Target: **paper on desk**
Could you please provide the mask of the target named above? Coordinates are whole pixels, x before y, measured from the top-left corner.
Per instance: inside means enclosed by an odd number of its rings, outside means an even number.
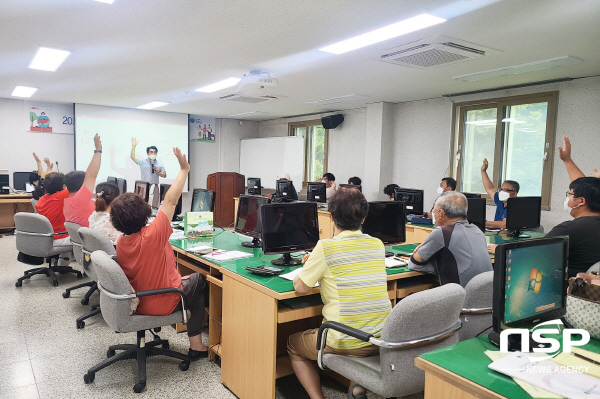
[[[503,374],[521,379],[531,384],[570,399],[600,399],[600,379],[586,374],[580,373],[568,372],[556,363],[547,360],[531,362],[531,354],[515,352],[507,356],[493,362],[488,367]]]
[[[280,274],[279,277],[292,281],[293,281],[295,277],[299,274],[302,269],[303,268],[299,267],[298,268],[288,273],[284,274]],[[318,280],[314,286],[314,287],[318,287],[320,285],[319,284]]]
[[[550,392],[528,383],[518,378],[513,378],[513,380],[528,394],[533,398],[538,399],[562,399],[563,397]],[[504,353],[497,351],[488,351],[490,350],[484,352],[493,362],[497,360],[501,359],[511,354],[509,353]]]
[[[205,258],[210,260],[221,261],[225,261],[245,258],[248,257],[253,257],[253,254],[239,251],[231,251],[217,250],[210,254],[202,256]]]
[[[587,369],[586,373],[600,379],[600,366],[587,361],[583,359],[577,357],[571,353],[565,353],[563,352],[551,360],[554,362],[564,366],[579,367],[583,367]],[[594,353],[589,351],[574,347],[571,352],[577,353],[584,356],[596,361],[600,362],[600,354]]]
[[[406,261],[400,260],[390,257],[386,257],[385,260],[385,264],[386,268],[392,268],[406,266],[409,264]]]

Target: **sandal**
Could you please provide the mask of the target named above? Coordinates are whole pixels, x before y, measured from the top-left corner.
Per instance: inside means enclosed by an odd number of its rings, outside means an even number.
[[[353,395],[353,390],[358,387],[363,388],[364,388],[358,384],[354,384],[351,388],[349,388],[347,396],[348,399],[367,399],[366,390],[366,388],[364,394],[360,394],[356,396]]]

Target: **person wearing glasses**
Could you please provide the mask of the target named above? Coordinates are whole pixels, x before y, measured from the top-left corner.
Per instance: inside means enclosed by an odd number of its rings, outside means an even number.
[[[488,160],[484,159],[481,169],[482,181],[487,194],[493,199],[496,206],[496,211],[494,221],[486,221],[486,227],[500,229],[506,229],[507,202],[508,198],[517,196],[520,186],[518,182],[511,180],[505,180],[502,184],[499,190],[496,190],[487,173],[488,165]]]

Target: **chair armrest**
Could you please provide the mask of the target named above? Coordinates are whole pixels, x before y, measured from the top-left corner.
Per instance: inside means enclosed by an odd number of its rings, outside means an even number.
[[[322,339],[326,339],[327,332],[326,330],[330,328],[348,335],[365,342],[369,342],[369,341],[373,334],[368,334],[360,330],[350,327],[338,322],[324,322],[320,327],[318,332],[317,341],[317,349],[321,348]]]
[[[148,296],[160,295],[170,293],[174,293],[179,294],[181,298],[183,317],[183,324],[187,324],[188,321],[187,312],[185,301],[185,295],[184,291],[180,289],[175,287],[171,287],[152,290],[141,291],[129,294],[116,294],[112,292],[101,286],[101,285],[98,281],[97,285],[99,290],[106,295],[114,299],[118,300],[138,298]]]
[[[485,308],[481,308],[463,309],[461,310],[461,314],[475,314],[492,313],[493,310],[492,307],[487,307]]]
[[[61,231],[63,232],[59,232],[53,233],[54,236],[68,234],[68,232],[66,231]]]

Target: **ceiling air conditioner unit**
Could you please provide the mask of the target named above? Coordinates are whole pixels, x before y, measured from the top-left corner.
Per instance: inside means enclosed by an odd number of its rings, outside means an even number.
[[[278,99],[274,94],[279,89],[279,84],[277,79],[270,77],[268,73],[259,71],[251,71],[250,75],[244,75],[240,81],[236,86],[234,92],[219,97],[224,100],[251,103],[258,103]]]

